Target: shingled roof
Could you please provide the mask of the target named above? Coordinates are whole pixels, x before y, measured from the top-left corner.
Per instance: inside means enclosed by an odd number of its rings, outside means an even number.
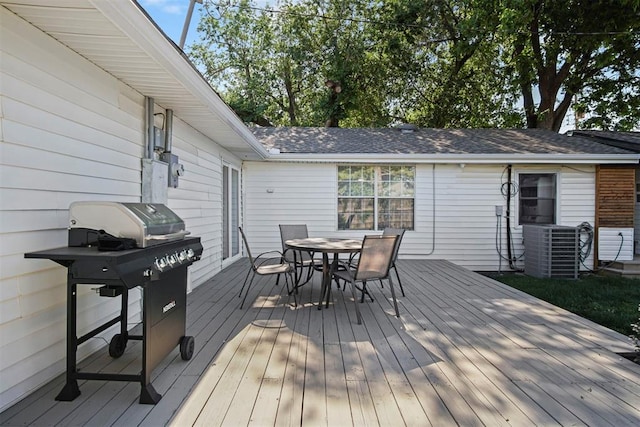
[[[413,130],[392,128],[321,128],[299,127],[273,127],[269,128],[252,128],[253,133],[266,149],[284,154],[432,154],[501,155],[518,154],[522,155],[531,154],[611,155],[630,154],[630,151],[600,143],[595,139],[584,136],[570,136],[540,129],[441,129],[417,128]]]
[[[570,132],[575,136],[595,138],[598,142],[638,153],[640,153],[640,132],[624,132],[610,131],[588,130],[576,130]]]

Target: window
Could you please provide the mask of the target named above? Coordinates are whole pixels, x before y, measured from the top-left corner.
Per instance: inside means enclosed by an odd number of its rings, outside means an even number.
[[[556,211],[556,174],[519,174],[519,224],[554,224],[556,219],[555,215]]]
[[[338,167],[338,230],[381,230],[387,227],[402,228],[410,230],[414,228],[415,167],[395,165],[391,166],[380,166],[353,165]]]

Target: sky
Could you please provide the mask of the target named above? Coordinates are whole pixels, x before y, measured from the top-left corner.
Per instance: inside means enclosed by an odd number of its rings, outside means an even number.
[[[179,45],[189,6],[191,0],[138,0],[138,2],[145,10],[169,38]],[[189,27],[185,44],[185,48],[199,39],[196,30],[201,17],[202,5],[196,2]]]
[[[190,0],[136,0],[140,4],[167,36],[171,39],[178,45],[181,37],[190,3]],[[202,14],[202,4],[196,3],[194,9],[191,19],[185,43],[185,51],[192,44],[198,40],[197,27],[200,21]],[[258,7],[263,7],[269,4],[276,4],[278,0],[254,0],[253,4]]]

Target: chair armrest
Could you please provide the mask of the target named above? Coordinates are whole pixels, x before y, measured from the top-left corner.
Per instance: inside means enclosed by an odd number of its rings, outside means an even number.
[[[287,262],[292,262],[297,263],[296,249],[290,248],[286,248],[282,253],[282,259]],[[290,260],[290,258],[288,258],[288,254],[290,251],[293,255],[293,261]]]
[[[282,261],[285,260],[284,255],[282,252],[273,250],[275,251],[270,251],[264,252],[260,254],[254,258],[254,265],[261,265],[268,261],[272,259],[278,258]],[[271,254],[276,255],[265,259],[265,256]],[[262,258],[262,261],[259,262],[257,261]]]

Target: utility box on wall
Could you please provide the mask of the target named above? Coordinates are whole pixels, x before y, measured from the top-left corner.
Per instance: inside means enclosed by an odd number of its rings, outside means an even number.
[[[167,184],[169,187],[176,188],[178,187],[179,177],[184,175],[184,169],[183,165],[179,163],[179,159],[177,155],[167,152],[161,154],[161,159],[168,164],[168,180]]]
[[[142,197],[141,201],[145,203],[152,203],[167,204],[168,196],[168,189],[167,185],[168,175],[168,170],[167,163],[152,159],[142,159]]]
[[[633,260],[634,256],[634,228],[598,227],[598,261],[626,261]]]

